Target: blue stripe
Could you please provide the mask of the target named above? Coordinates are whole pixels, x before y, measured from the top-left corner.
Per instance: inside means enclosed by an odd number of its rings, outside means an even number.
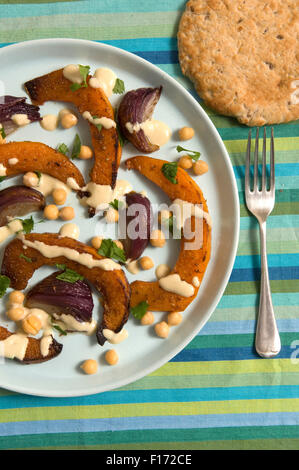
[[[89,419],[84,419],[84,432],[101,432],[150,429],[165,429],[220,428],[250,426],[260,426],[291,425],[299,425],[299,413],[268,412],[270,413],[245,413],[194,415],[164,416],[115,418]],[[82,421],[78,419],[71,420],[47,421],[31,421],[15,423],[0,423],[0,435],[5,436],[52,433],[68,433],[77,432],[81,429]]]
[[[243,126],[239,125],[236,120],[231,121],[235,124],[235,127],[231,127],[221,128],[217,127],[218,132],[223,140],[242,140],[248,138],[248,129],[245,125]],[[298,125],[297,121],[295,121],[284,124],[273,125],[275,137],[289,138],[298,136]]]
[[[288,267],[269,267],[269,276],[270,280],[274,280],[299,279],[299,266],[290,266]],[[233,269],[232,273],[230,277],[229,282],[246,282],[259,281],[260,279],[261,273],[259,268],[250,268],[246,269]]]
[[[289,228],[292,230],[296,230],[299,226],[299,215],[293,214],[285,214],[283,215],[271,215],[267,220],[267,229],[272,228]],[[245,230],[252,229],[258,227],[258,224],[254,217],[242,217],[240,220],[240,230]]]
[[[253,346],[247,347],[239,347],[226,348],[199,348],[185,349],[173,358],[172,358],[170,362],[174,362],[211,361],[231,361],[250,360],[259,359],[260,357],[256,352]],[[286,358],[290,358],[293,351],[289,346],[282,346],[280,353],[275,357],[279,359]]]
[[[277,163],[275,166],[275,175],[278,176],[290,176],[299,175],[299,163]],[[238,180],[238,178],[244,180],[245,176],[245,165],[241,165],[233,167],[235,176]]]
[[[17,4],[6,4],[0,11],[0,17],[5,18],[28,17],[33,17],[50,15],[73,14],[71,15],[90,14],[103,14],[124,13],[153,12],[158,15],[161,12],[169,12],[183,9],[182,0],[171,0],[171,2],[164,0],[147,0],[146,2],[138,0],[131,0],[127,2],[117,0],[83,1],[51,3]]]
[[[217,307],[217,308],[229,308],[234,309],[232,308],[252,307],[256,306],[257,294],[241,294],[239,295],[224,295],[221,299]],[[274,305],[281,306],[289,306],[287,305],[298,306],[298,293],[285,292],[287,293],[276,293],[272,294],[272,298]]]
[[[240,320],[236,321],[219,321],[207,322],[204,326],[200,331],[199,335],[219,335],[228,334],[232,335],[237,334],[253,334],[255,330],[256,322],[253,320]],[[294,318],[292,319],[277,319],[278,328],[280,332],[299,332],[299,318]],[[257,309],[258,301],[258,296],[256,296],[256,302],[255,306]],[[299,340],[299,334],[298,337]]]
[[[142,54],[148,52],[156,52],[161,51],[165,52],[172,51],[177,52],[177,42],[176,38],[169,37],[161,38],[140,38],[124,39],[120,39],[93,41],[99,43],[104,43],[110,45],[132,52],[141,51],[138,53]],[[14,42],[9,43],[0,43],[0,47],[4,47],[8,45],[14,44]],[[176,57],[175,62],[178,62]]]
[[[140,54],[147,52],[156,51],[177,51],[177,42],[176,38],[170,38],[166,37],[164,38],[142,38],[128,39],[114,40],[94,41],[96,42],[108,44],[129,51],[137,53],[136,51],[141,51]],[[178,62],[177,59],[176,57],[176,62]]]
[[[281,386],[275,385],[270,387],[266,386],[238,387],[218,387],[196,388],[168,389],[136,390],[119,391],[105,392],[98,394],[81,397],[56,398],[36,397],[27,395],[15,394],[2,397],[0,401],[1,409],[30,408],[44,407],[79,406],[111,405],[115,404],[146,403],[158,403],[163,402],[167,403],[211,401],[233,400],[295,398],[299,398],[299,385],[289,385]],[[198,379],[200,381],[200,375]]]
[[[268,254],[268,262],[269,266],[278,266],[282,267],[299,266],[299,253],[292,254],[285,253],[283,254]],[[260,267],[260,255],[245,255],[243,256],[237,256],[234,264],[234,268],[237,269],[256,268]]]
[[[141,57],[154,64],[170,64],[178,62],[178,55],[177,51],[151,51],[143,52],[137,51],[134,53],[140,57]]]

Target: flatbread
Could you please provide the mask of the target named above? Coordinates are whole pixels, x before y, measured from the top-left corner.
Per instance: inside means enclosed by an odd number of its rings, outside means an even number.
[[[257,126],[291,121],[299,118],[299,0],[189,0],[180,21],[178,35],[179,60],[182,72],[192,80],[198,93],[207,105],[221,114],[236,117],[240,122],[249,126]]]

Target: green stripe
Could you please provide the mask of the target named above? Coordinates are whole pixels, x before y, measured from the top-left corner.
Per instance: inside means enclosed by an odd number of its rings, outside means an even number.
[[[288,253],[298,253],[298,228],[293,226],[294,227],[280,228],[267,228],[267,244],[268,252],[273,254]],[[257,229],[257,227],[250,229],[240,230],[238,250],[237,251],[237,255],[258,255],[260,252],[260,244]]]
[[[287,159],[290,155],[296,157],[292,152],[299,149],[299,142],[298,138],[277,137],[275,140],[275,157],[282,151]],[[244,157],[244,153],[246,150],[247,143],[247,139],[242,139],[230,140],[226,139],[225,143],[227,150],[232,154],[243,154],[243,159]],[[298,163],[298,153],[297,157],[294,162]],[[269,139],[267,139],[267,146],[269,146]],[[242,163],[244,164],[244,158]],[[288,153],[291,152],[291,154]]]
[[[280,241],[267,241],[267,247],[268,253],[276,254],[291,253],[298,253],[298,241],[290,241],[284,240],[284,242]],[[260,252],[260,245],[258,240],[253,240],[252,246],[247,243],[239,243],[237,254],[238,256],[243,255],[258,255]],[[292,233],[292,228],[290,228],[288,232]]]
[[[83,1],[81,0],[0,0],[0,4],[35,4],[46,3],[57,3],[77,1]]]
[[[298,385],[299,381],[299,372],[294,369],[294,372],[285,372],[279,375],[277,372],[271,373],[259,373],[257,372],[253,374],[213,374],[201,375],[162,376],[156,377],[149,376],[125,387],[121,390],[136,390],[163,389],[161,388],[170,389],[195,388],[228,387],[238,387],[269,386]]]
[[[202,414],[206,415],[217,414],[231,414],[244,412],[244,401],[243,399],[228,401],[225,400],[182,402],[177,406],[174,402],[158,403],[160,402],[147,403],[145,408],[144,403],[131,403],[107,405],[77,406],[75,414],[73,406],[55,407],[43,407],[42,412],[43,420],[61,420],[84,419],[119,418],[126,418],[132,416],[140,417],[149,416],[178,416],[182,415],[187,416]],[[299,399],[250,399],[250,413],[256,413],[283,412],[295,412],[299,411]],[[19,408],[17,414],[15,409],[6,409],[0,410],[0,422],[5,423],[10,423],[22,421],[39,421],[41,410],[38,408],[29,408]],[[55,409],[55,416],[52,414]]]
[[[194,338],[188,345],[185,349],[208,348],[215,348],[238,347],[251,346],[254,344],[255,336],[254,334],[237,334],[233,335],[227,334],[222,335],[199,335]],[[292,333],[286,332],[280,334],[281,341],[282,345],[288,345],[294,340],[298,340],[298,333],[296,332]]]
[[[259,293],[260,285],[259,287],[259,282],[232,282],[228,284],[228,285],[225,291],[224,295],[234,295],[251,294],[255,294]],[[296,280],[277,280],[271,281],[271,289],[272,293],[299,292],[299,280],[295,279]]]
[[[281,202],[275,203],[275,206],[271,214],[272,215],[284,215],[289,214],[287,215],[293,214],[297,215],[299,212],[299,201],[293,202],[288,201],[290,202]],[[251,216],[251,214],[247,208],[244,204],[240,204],[240,216],[243,217],[247,216]]]
[[[64,446],[63,449],[72,450],[143,450],[224,450],[252,450],[256,449],[265,450],[298,450],[298,439],[281,439],[262,439],[257,441],[254,439],[249,440],[227,441],[217,440],[216,442],[210,441],[200,443],[191,441],[185,442],[167,442],[163,443],[155,442],[145,442],[141,444],[137,443],[129,444],[107,444],[103,445],[99,444],[94,446],[90,445]],[[58,447],[47,447],[43,447],[44,450],[54,450]],[[37,450],[37,447],[27,447],[28,450]]]
[[[209,320],[209,323],[218,322],[228,322],[244,320],[256,320],[256,312],[254,307],[244,307],[242,308],[217,308]],[[281,306],[277,305],[275,307],[275,315],[277,319],[283,319],[296,318],[298,315],[298,306],[286,305]],[[232,342],[234,342],[235,334],[230,336]]]
[[[115,444],[112,446],[128,443],[130,444],[130,449],[134,449],[135,443],[163,443],[168,441],[177,442],[187,442],[190,449],[190,443],[193,442],[194,448],[200,449],[201,441],[223,441],[227,440],[230,442],[235,440],[239,441],[251,439],[253,440],[260,439],[265,440],[271,436],[271,443],[276,439],[299,439],[299,426],[275,426],[249,427],[245,427],[236,427],[192,429],[175,429],[141,430],[133,430],[106,432],[96,432],[84,433],[84,449],[86,445],[90,446],[97,445],[105,446]],[[43,446],[45,441],[50,446],[62,449],[70,445],[73,446],[82,445],[82,439],[83,437],[81,433],[61,433],[57,434],[22,435],[0,437],[0,448],[5,449],[38,448]]]
[[[5,18],[1,25],[1,42],[17,42],[19,41],[53,37],[65,37],[91,39],[97,40],[124,39],[136,38],[172,37],[179,14],[178,12],[151,12],[147,13],[141,12],[136,12],[131,15],[127,15],[125,25],[123,19],[123,13],[103,14],[54,15],[49,16],[17,18]],[[16,24],[19,20],[20,27],[16,28]]]

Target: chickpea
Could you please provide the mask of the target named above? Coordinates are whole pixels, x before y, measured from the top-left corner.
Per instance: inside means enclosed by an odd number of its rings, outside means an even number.
[[[77,118],[74,114],[70,113],[63,113],[60,120],[61,124],[64,129],[68,129],[74,126],[78,123],[78,119]]]
[[[79,158],[84,160],[89,159],[93,157],[93,153],[92,149],[88,146],[82,145],[80,151],[80,152],[78,156]]]
[[[58,116],[59,120],[61,120],[64,115],[69,114],[73,114],[72,110],[65,108],[61,110],[60,109]]]
[[[53,191],[52,195],[54,202],[57,205],[61,205],[65,204],[67,196],[67,194],[65,190],[61,188],[57,188]]]
[[[179,136],[180,140],[184,140],[183,141],[192,139],[194,135],[194,129],[190,127],[186,127],[186,126],[179,130]]]
[[[118,211],[111,207],[106,211],[105,215],[105,219],[107,223],[113,223],[118,222],[119,218],[119,214]]]
[[[141,258],[140,257],[139,264],[141,268],[141,269],[145,270],[149,270],[150,269],[154,266],[154,262],[153,261],[150,257],[146,256],[145,256]]]
[[[153,230],[150,236],[150,242],[152,246],[157,247],[163,247],[165,243],[165,237],[164,233],[160,230],[156,229],[158,230]]]
[[[181,323],[182,319],[182,314],[179,312],[170,312],[167,317],[167,322],[169,326],[175,326]]]
[[[167,276],[170,273],[171,269],[168,265],[164,264],[159,264],[161,265],[158,265],[155,271],[155,272],[157,279],[160,279]]]
[[[64,206],[59,212],[59,217],[63,220],[70,220],[74,219],[75,215],[75,211],[74,211],[73,207],[69,206]]]
[[[143,316],[140,321],[142,325],[149,325],[153,324],[154,320],[154,316],[153,312],[147,311]]]
[[[81,366],[80,366],[85,373],[89,375],[95,374],[96,373],[98,369],[98,365],[96,361],[93,359],[89,359],[85,361],[84,362]]]
[[[28,187],[34,187],[38,186],[39,180],[39,179],[36,173],[32,172],[28,172],[24,174],[23,179],[23,184]]]
[[[105,355],[105,358],[106,362],[110,365],[114,365],[118,363],[119,357],[116,351],[112,349],[113,350],[108,350]]]
[[[198,161],[193,163],[193,171],[195,174],[196,175],[201,175],[207,172],[208,170],[208,164],[204,161],[200,160]]]
[[[33,335],[36,335],[40,330],[42,326],[42,324],[40,320],[37,316],[33,315],[28,315],[30,316],[25,317],[22,322],[22,327],[25,333]]]
[[[180,167],[184,169],[188,169],[192,168],[192,158],[190,156],[186,155],[184,156],[182,156],[179,160],[179,167]]]
[[[53,131],[57,128],[58,122],[58,116],[56,116],[52,114],[48,114],[44,116],[43,116],[41,121],[40,122],[40,126],[41,124],[42,128],[48,131]]]
[[[23,304],[25,296],[24,295],[21,291],[20,291],[14,290],[16,291],[11,292],[9,296],[9,303],[14,304]]]
[[[23,308],[19,307],[9,309],[6,313],[8,318],[16,322],[21,320],[23,319],[25,315],[25,311]]]
[[[93,237],[91,241],[91,244],[97,251],[100,247],[103,239],[101,237],[97,236]]]
[[[169,332],[169,325],[164,321],[160,322],[155,325],[155,331],[157,335],[158,336],[162,338],[166,338],[168,336]]]
[[[56,205],[52,204],[48,205],[44,208],[44,217],[50,220],[55,220],[57,219],[59,215],[59,211]]]

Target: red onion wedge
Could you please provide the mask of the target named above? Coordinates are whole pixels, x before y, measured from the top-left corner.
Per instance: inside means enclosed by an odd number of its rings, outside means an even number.
[[[122,100],[118,109],[118,120],[121,132],[127,140],[129,140],[139,151],[147,153],[151,153],[159,149],[159,146],[151,143],[142,129],[131,132],[128,129],[128,125],[134,126],[142,123],[151,118],[162,91],[162,86],[155,88],[141,88],[127,92]]]
[[[26,306],[30,308],[41,308],[51,314],[63,314],[72,315],[78,322],[92,322],[92,313],[94,305],[90,288],[87,282],[82,279],[72,283],[57,279],[57,276],[64,271],[60,271],[52,274],[44,279],[33,287],[28,293],[26,297]]]
[[[147,246],[149,242],[153,219],[151,204],[148,198],[139,193],[132,191],[125,196],[126,208],[120,211],[120,222],[125,221],[119,225],[121,232],[120,235],[124,248],[127,260],[135,260],[139,258]],[[125,235],[121,230],[125,229]]]
[[[12,115],[19,114],[26,115],[30,122],[40,121],[41,117],[39,111],[39,107],[25,102],[27,97],[17,97],[6,95],[0,97],[0,123],[2,126],[6,135],[10,134],[18,128],[12,119]]]
[[[45,199],[43,195],[38,191],[32,188],[21,185],[16,186],[12,186],[4,189],[0,191],[0,227],[6,225],[8,221],[8,217],[12,218],[22,216],[32,212],[38,211],[43,209],[45,205]]]

